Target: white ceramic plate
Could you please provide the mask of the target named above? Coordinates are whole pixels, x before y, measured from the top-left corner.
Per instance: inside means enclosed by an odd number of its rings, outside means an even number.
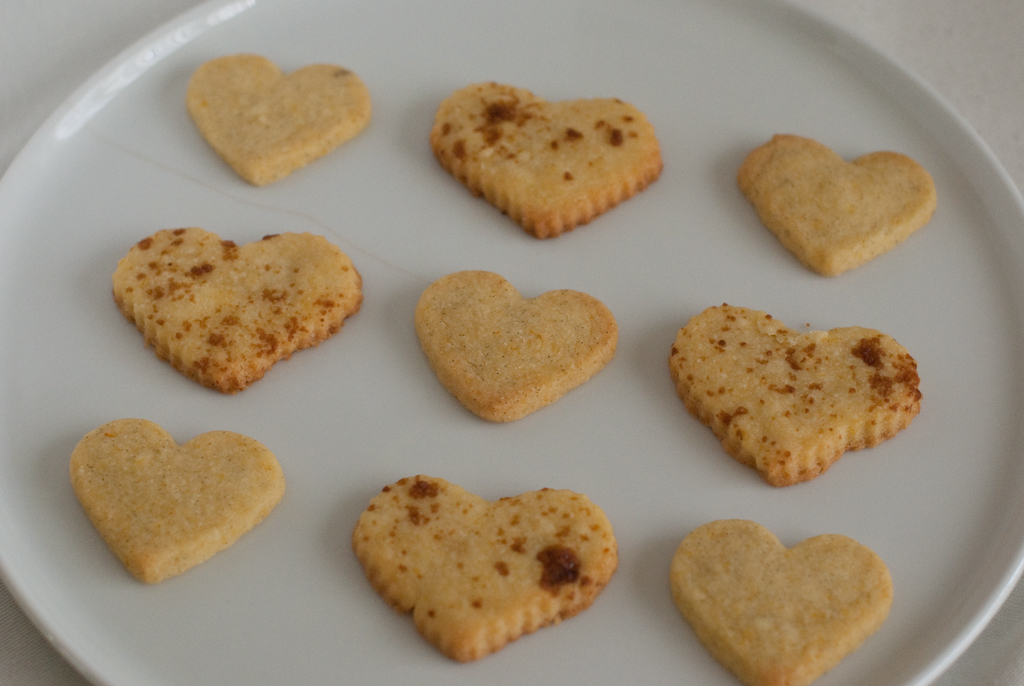
[[[825,531],[850,535],[878,552],[893,572],[895,604],[883,628],[820,684],[927,684],[982,628],[1019,575],[1024,540],[1021,346],[1024,209],[1009,180],[969,128],[920,82],[839,30],[772,0],[525,0],[511,4],[474,0],[245,0],[205,4],[140,42],[89,81],[47,122],[12,166],[0,185],[0,561],[5,581],[37,624],[85,675],[104,685],[289,684],[667,683],[704,686],[736,682],[705,653],[671,602],[667,577],[671,556],[686,532],[709,520],[738,517],[759,520],[789,545]],[[444,477],[490,499],[550,486],[584,492],[605,510],[616,529],[622,561],[612,583],[588,612],[467,666],[444,659],[371,590],[349,548],[351,528],[370,498],[385,484],[418,472]],[[761,309],[796,327],[869,326],[892,334],[918,359],[924,397],[922,412],[907,431],[876,449],[846,455],[821,479],[775,490],[729,457],[677,399],[665,364],[676,330],[701,309],[722,302]],[[336,337],[275,366],[264,379],[233,398],[203,389],[158,360],[111,301],[110,273],[131,244],[161,228],[195,225],[242,243],[281,230],[323,233],[351,256],[364,277],[365,305]],[[452,90],[482,79],[521,85],[550,100],[616,95],[639,106],[655,124],[662,145],[665,173],[649,190],[569,235],[537,242],[441,170],[426,144],[435,107]],[[158,587],[137,583],[110,554],[77,505],[66,474],[70,451],[85,432],[121,416],[153,419],[180,440],[221,428],[251,435],[275,451],[287,474],[288,494],[268,519],[229,550]],[[419,293],[436,278],[461,268],[499,271],[529,297],[559,287],[585,291],[606,302],[619,320],[618,354],[605,370],[555,404],[511,425],[489,424],[468,413],[438,385],[418,348],[411,317]],[[761,225],[735,186],[734,173],[745,153],[778,131],[810,135],[849,157],[889,148],[914,156],[932,172],[940,195],[931,224],[891,253],[836,279],[807,272]],[[374,119],[368,130],[339,150],[268,188],[253,188],[238,179],[200,139],[183,108],[188,75],[205,60],[244,50],[267,55],[288,71],[313,62],[339,63],[360,73],[374,94]]]

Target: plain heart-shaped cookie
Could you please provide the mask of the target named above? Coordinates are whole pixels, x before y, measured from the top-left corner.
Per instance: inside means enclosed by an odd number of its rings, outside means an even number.
[[[806,266],[822,275],[833,276],[857,267],[897,246],[930,220],[936,207],[936,191],[932,178],[922,166],[907,156],[893,152],[872,152],[848,163],[832,150],[813,140],[791,135],[776,135],[767,143],[752,151],[739,168],[737,179],[740,190],[752,203],[764,225]]]
[[[85,435],[73,450],[70,462],[70,478],[75,493],[87,515],[109,547],[135,577],[147,583],[157,583],[185,571],[225,549],[265,518],[284,495],[285,481],[278,461],[266,447],[251,438],[227,431],[207,432],[179,446],[167,432],[152,422],[140,419],[123,419],[107,423]]]
[[[729,454],[754,469],[772,486],[785,486],[813,479],[829,468],[846,451],[875,446],[908,426],[919,411],[921,397],[916,360],[891,337],[876,330],[858,327],[796,333],[764,312],[725,305],[706,309],[681,328],[671,349],[669,367],[678,392],[690,413],[711,428]]]
[[[766,528],[751,521],[723,520],[703,525],[689,534],[678,547],[671,564],[670,583],[676,605],[712,656],[749,686],[805,686],[838,663],[884,623],[894,598],[891,577],[883,561],[872,550],[845,536],[828,534],[810,538],[788,549]]]
[[[372,586],[400,613],[411,612],[418,632],[448,657],[466,663],[494,652],[525,634],[575,615],[589,607],[610,579],[617,566],[617,546],[611,526],[603,512],[584,495],[565,490],[544,489],[490,502],[440,478],[418,476],[397,481],[372,499],[353,531],[352,546]]]
[[[345,319],[359,310],[362,301],[361,278],[348,257],[324,238],[310,234],[278,234],[241,246],[198,228],[163,230],[139,242],[120,260],[112,278],[114,299],[127,318],[134,322],[158,355],[191,379],[225,393],[236,393],[262,377],[273,364],[300,349],[314,346],[341,329]]]
[[[573,290],[550,291],[529,300],[498,274],[484,271],[462,271],[441,278],[423,292],[415,310],[415,329],[428,362],[442,384],[470,411],[490,421],[512,421],[553,402],[581,384],[606,365],[614,355],[618,336],[616,321],[606,306],[592,296]]]
[[[440,104],[430,136],[430,143],[440,165],[471,190],[504,212],[536,238],[555,237],[590,220],[643,190],[658,178],[663,167],[655,131],[643,113],[631,105],[615,98],[549,102],[523,89],[495,83],[481,83],[458,90]]]
[[[259,55],[240,54],[226,56],[204,63],[193,73],[186,90],[186,108],[201,134],[222,159],[247,181],[258,186],[269,184],[333,150],[362,131],[370,121],[372,108],[369,90],[356,74],[339,66],[324,64],[309,65],[286,75],[271,61]]]

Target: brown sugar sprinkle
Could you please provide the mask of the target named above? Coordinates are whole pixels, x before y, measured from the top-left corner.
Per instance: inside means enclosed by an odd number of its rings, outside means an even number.
[[[262,300],[272,303],[278,303],[287,299],[288,295],[286,291],[279,291],[274,289],[264,288],[261,295]]]
[[[408,514],[408,518],[411,523],[416,526],[423,525],[429,522],[430,518],[422,515],[418,507],[411,505],[405,507]]]
[[[539,552],[537,556],[543,567],[540,582],[541,586],[556,593],[559,586],[576,582],[580,574],[580,561],[574,550],[567,547],[559,546],[551,546]]]
[[[418,479],[409,489],[409,495],[414,498],[420,498],[435,497],[438,495],[439,491],[437,484],[426,480]]]
[[[914,390],[913,399],[918,401],[921,397],[921,393],[918,387],[920,380],[914,360],[908,356],[902,356],[894,363],[895,375],[890,377],[876,371],[869,380],[872,390],[886,400],[891,396],[895,387],[901,385]]]
[[[920,379],[917,370],[916,362],[910,355],[901,355],[898,359],[894,366],[897,372],[895,378],[896,382],[909,386],[916,387],[920,384]]]
[[[489,127],[482,130],[485,144],[489,146],[493,146],[501,139],[502,135],[501,129],[497,127]]]
[[[514,102],[493,102],[488,105],[485,111],[485,115],[487,123],[492,125],[500,122],[509,121],[515,121],[517,112],[517,104]]]
[[[725,426],[729,425],[735,417],[744,415],[749,413],[746,407],[739,406],[731,413],[724,412],[719,413],[718,418]]]
[[[851,349],[851,353],[863,361],[867,365],[878,369],[883,366],[882,358],[885,352],[882,350],[880,336],[871,338],[865,338],[860,340],[855,347]]]

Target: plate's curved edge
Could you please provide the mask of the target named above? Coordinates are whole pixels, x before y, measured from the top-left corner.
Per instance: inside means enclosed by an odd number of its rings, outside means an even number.
[[[953,106],[948,100],[929,83],[904,64],[867,40],[812,8],[796,5],[790,0],[766,0],[757,4],[771,4],[783,9],[820,34],[823,41],[831,44],[832,51],[852,64],[868,67],[862,70],[865,79],[874,83],[894,97],[893,105],[900,107],[934,136],[940,147],[957,156],[958,161],[962,160],[961,153],[975,154],[981,151],[983,160],[972,159],[971,170],[976,173],[988,175],[995,171],[1000,191],[1008,191],[1013,200],[1012,209],[1024,225],[1024,196],[1001,162],[978,132]],[[974,183],[974,188],[988,208],[993,203],[1001,204],[1005,198],[986,184]],[[942,119],[924,119],[916,114],[922,110],[913,103],[927,103],[926,111],[937,111],[944,115]],[[904,104],[908,96],[913,98],[913,102]],[[1024,242],[1020,242],[1019,248],[1024,254]],[[957,139],[966,136],[966,140]]]
[[[888,70],[871,70],[871,79],[886,91],[929,103],[925,111],[942,116],[916,119],[942,148],[962,166],[967,168],[972,187],[1001,233],[1003,247],[1012,250],[1012,256],[1003,260],[1020,264],[1024,258],[1024,197],[1000,161],[970,123],[933,87],[908,68],[865,41],[833,26],[834,31],[853,39],[840,44],[839,50],[845,54],[857,53],[853,57],[870,69],[872,65],[888,65]],[[934,682],[966,651],[986,628],[1024,575],[1024,541],[1018,535],[1012,564],[1003,573],[1000,580],[981,602],[981,609],[940,656],[924,669],[907,686],[925,686]],[[1009,528],[1019,533],[1024,530],[1024,507],[1018,500],[1016,512],[1007,518],[1016,524]],[[1017,320],[1015,328],[1022,335],[1021,311],[1024,306],[1024,294],[1018,283],[1015,295]],[[919,113],[923,109],[912,103],[905,107],[909,113]],[[1019,381],[1023,372],[1019,363],[1014,375]],[[1024,389],[1018,388],[1018,392],[1024,404]],[[1011,219],[1016,219],[1016,227],[1010,226]]]
[[[155,29],[123,50],[81,85],[39,126],[0,177],[0,201],[11,189],[13,181],[30,162],[36,151],[74,135],[110,102],[137,79],[168,56],[204,33],[254,7],[261,0],[207,0]],[[0,553],[0,578],[18,605],[32,623],[61,656],[66,660],[87,680],[101,686],[112,684],[106,677],[78,652],[71,649],[64,637],[53,629],[56,625],[40,605],[32,600],[23,585],[5,560],[5,556]]]
[[[1024,263],[1024,196],[1001,162],[977,131],[952,105],[943,95],[911,69],[870,42],[812,8],[794,5],[790,0],[770,0],[770,4],[790,13],[792,18],[818,33],[834,52],[862,72],[864,78],[893,96],[892,102],[897,104],[930,134],[940,148],[968,168],[972,188],[1000,231],[1004,246],[1012,250],[1012,257],[1003,259],[1012,263]],[[973,617],[944,650],[916,673],[906,686],[928,686],[941,677],[970,647],[991,622],[1024,575],[1024,537],[1016,536],[1011,565],[1005,568],[994,588],[982,596]],[[1024,532],[1024,503],[1018,501],[1016,511],[1007,517],[1007,531]],[[1015,295],[1017,319],[1015,327],[1024,339],[1024,289],[1018,284]],[[1020,380],[1024,374],[1024,364],[1018,363],[1014,376]],[[1024,405],[1024,388],[1018,388],[1018,393]]]
[[[14,171],[18,169],[37,147],[47,144],[51,136],[58,141],[69,138],[79,131],[86,123],[139,77],[173,53],[210,29],[232,19],[256,5],[260,0],[207,0],[154,30],[122,51],[74,91],[37,129],[0,178],[0,195],[2,195],[7,179],[15,176]]]

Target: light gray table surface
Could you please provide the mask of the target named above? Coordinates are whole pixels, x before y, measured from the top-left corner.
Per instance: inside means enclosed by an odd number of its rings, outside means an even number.
[[[1021,0],[790,0],[849,30],[925,80],[968,121],[998,158],[1020,190],[1024,187],[1024,4]],[[0,5],[0,171],[6,170],[35,130],[77,87],[129,45],[198,3],[194,0],[4,0]],[[1024,582],[1011,595],[985,631],[935,684],[1005,685],[1024,684]],[[23,613],[8,590],[0,582],[0,684],[7,686],[83,686],[87,683],[49,644]]]

